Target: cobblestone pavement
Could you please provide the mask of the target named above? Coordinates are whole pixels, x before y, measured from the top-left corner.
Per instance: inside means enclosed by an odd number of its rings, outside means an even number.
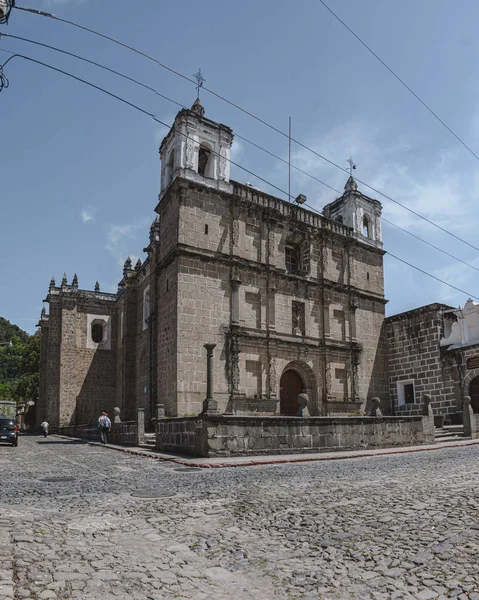
[[[189,470],[169,462],[163,462],[51,436],[21,438],[18,448],[0,447],[1,484],[0,489],[0,599],[75,599],[194,600],[345,599],[416,599],[451,598],[479,600],[478,522],[479,446],[350,460],[242,468]],[[130,494],[140,492],[147,496],[170,493],[174,496],[159,498],[137,498]],[[43,480],[71,476],[71,481],[47,481]]]

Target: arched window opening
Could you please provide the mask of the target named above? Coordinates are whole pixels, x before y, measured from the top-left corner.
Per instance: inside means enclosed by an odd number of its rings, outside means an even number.
[[[210,148],[208,148],[205,144],[201,144],[199,149],[198,164],[198,173],[203,176],[211,177],[210,168],[211,157],[212,153]]]
[[[337,217],[336,220],[338,223],[343,224],[343,215],[342,217],[341,215]]]
[[[104,337],[104,325],[101,323],[93,323],[91,326],[91,337],[93,342],[98,344],[102,342]]]
[[[174,170],[174,160],[175,162],[174,150],[171,150],[170,154],[169,154],[165,171],[165,187],[168,186],[172,179]]]
[[[370,227],[369,220],[367,216],[364,216],[363,219],[363,227],[362,232],[363,236],[369,238],[370,236]]]

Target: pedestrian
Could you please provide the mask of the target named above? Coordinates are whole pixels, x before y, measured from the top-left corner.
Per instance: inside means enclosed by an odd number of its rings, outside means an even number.
[[[103,444],[107,444],[107,434],[111,428],[111,422],[107,414],[109,413],[103,412],[101,416],[99,417],[98,422],[98,428],[100,432],[101,442]]]
[[[45,438],[48,436],[49,424],[45,418],[44,420],[40,426],[41,426]]]

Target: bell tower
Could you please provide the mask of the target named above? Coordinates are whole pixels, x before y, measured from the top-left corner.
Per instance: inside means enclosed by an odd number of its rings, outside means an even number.
[[[355,236],[363,242],[382,248],[381,218],[382,206],[380,202],[365,195],[358,191],[358,186],[351,174],[347,181],[342,196],[324,207],[323,212],[324,216],[330,219],[335,220],[353,229]]]
[[[205,111],[198,97],[190,109],[182,109],[177,115],[171,129],[160,145],[161,171],[161,184],[160,199],[174,180],[179,176],[226,192],[232,192],[232,187],[229,182],[230,176],[230,162],[233,133],[229,127],[205,118]]]

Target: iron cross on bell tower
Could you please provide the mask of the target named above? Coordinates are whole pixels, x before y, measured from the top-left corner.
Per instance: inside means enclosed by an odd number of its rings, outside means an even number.
[[[197,83],[196,85],[197,93],[197,98],[199,101],[200,91],[201,87],[203,87],[203,83],[205,83],[207,79],[204,78],[202,73],[201,68],[200,68],[197,73],[194,74],[194,77]]]
[[[351,178],[352,176],[353,172],[357,167],[352,158],[350,156],[349,159],[347,161],[349,165],[349,170]]]

